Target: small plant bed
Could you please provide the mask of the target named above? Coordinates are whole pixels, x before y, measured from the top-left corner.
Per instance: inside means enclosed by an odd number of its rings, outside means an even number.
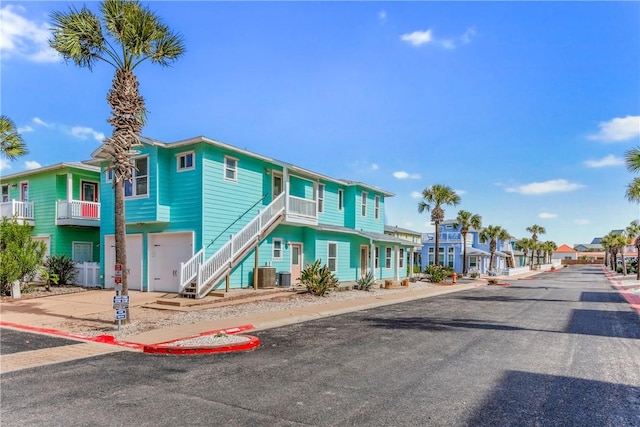
[[[74,285],[65,285],[51,286],[49,291],[45,283],[36,282],[23,285],[21,287],[21,297],[17,299],[12,298],[10,295],[3,295],[0,299],[3,302],[19,301],[21,300],[37,298],[84,292],[88,290],[92,290],[94,288],[87,288]]]

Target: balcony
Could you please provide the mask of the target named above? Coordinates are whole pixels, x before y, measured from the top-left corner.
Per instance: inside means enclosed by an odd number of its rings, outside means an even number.
[[[455,243],[462,244],[462,236],[460,232],[443,232],[439,234],[439,244]],[[425,233],[423,235],[422,242],[425,244],[435,244],[435,237],[436,233]]]
[[[19,201],[11,200],[13,201],[4,202],[0,203],[0,213],[2,217],[7,217],[11,218],[14,217],[20,222],[33,226],[35,225],[34,218],[34,206],[33,202],[27,202]]]
[[[285,211],[285,222],[309,225],[318,225],[317,209],[317,205],[315,200],[306,199],[294,196],[288,196]]]
[[[100,203],[74,200],[69,201],[65,200],[59,200],[57,203],[57,225],[68,226],[79,226],[100,227]]]

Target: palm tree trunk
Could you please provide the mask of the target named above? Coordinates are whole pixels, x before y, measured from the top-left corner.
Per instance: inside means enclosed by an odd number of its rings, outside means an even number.
[[[627,275],[627,271],[625,258],[624,253],[624,246],[621,250],[622,265],[623,275],[625,276]]]
[[[640,245],[636,245],[637,254],[636,261],[636,280],[640,280]]]
[[[435,250],[434,248],[435,254],[434,265],[438,266],[439,264],[439,222],[436,221],[435,224],[436,233],[435,234]]]
[[[120,264],[122,267],[122,295],[128,295],[128,291],[126,247],[126,223],[125,216],[124,193],[124,181],[121,179],[115,181],[114,189],[115,207],[114,205],[115,227],[115,246],[116,264]],[[127,320],[129,317],[127,314]]]
[[[464,277],[467,273],[467,255],[466,238],[466,234],[468,233],[464,233],[462,234],[463,238],[463,275]]]

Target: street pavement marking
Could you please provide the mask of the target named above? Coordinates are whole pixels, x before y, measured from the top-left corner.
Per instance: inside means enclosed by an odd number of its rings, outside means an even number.
[[[24,369],[85,358],[116,352],[125,351],[125,349],[111,345],[98,344],[92,343],[80,343],[71,345],[14,353],[0,356],[0,373],[6,373]]]

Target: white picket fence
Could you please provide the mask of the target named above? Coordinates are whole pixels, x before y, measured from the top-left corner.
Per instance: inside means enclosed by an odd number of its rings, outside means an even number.
[[[102,285],[100,281],[100,264],[96,262],[86,262],[82,263],[75,263],[75,269],[77,272],[76,284],[80,286],[87,287],[101,287]]]

